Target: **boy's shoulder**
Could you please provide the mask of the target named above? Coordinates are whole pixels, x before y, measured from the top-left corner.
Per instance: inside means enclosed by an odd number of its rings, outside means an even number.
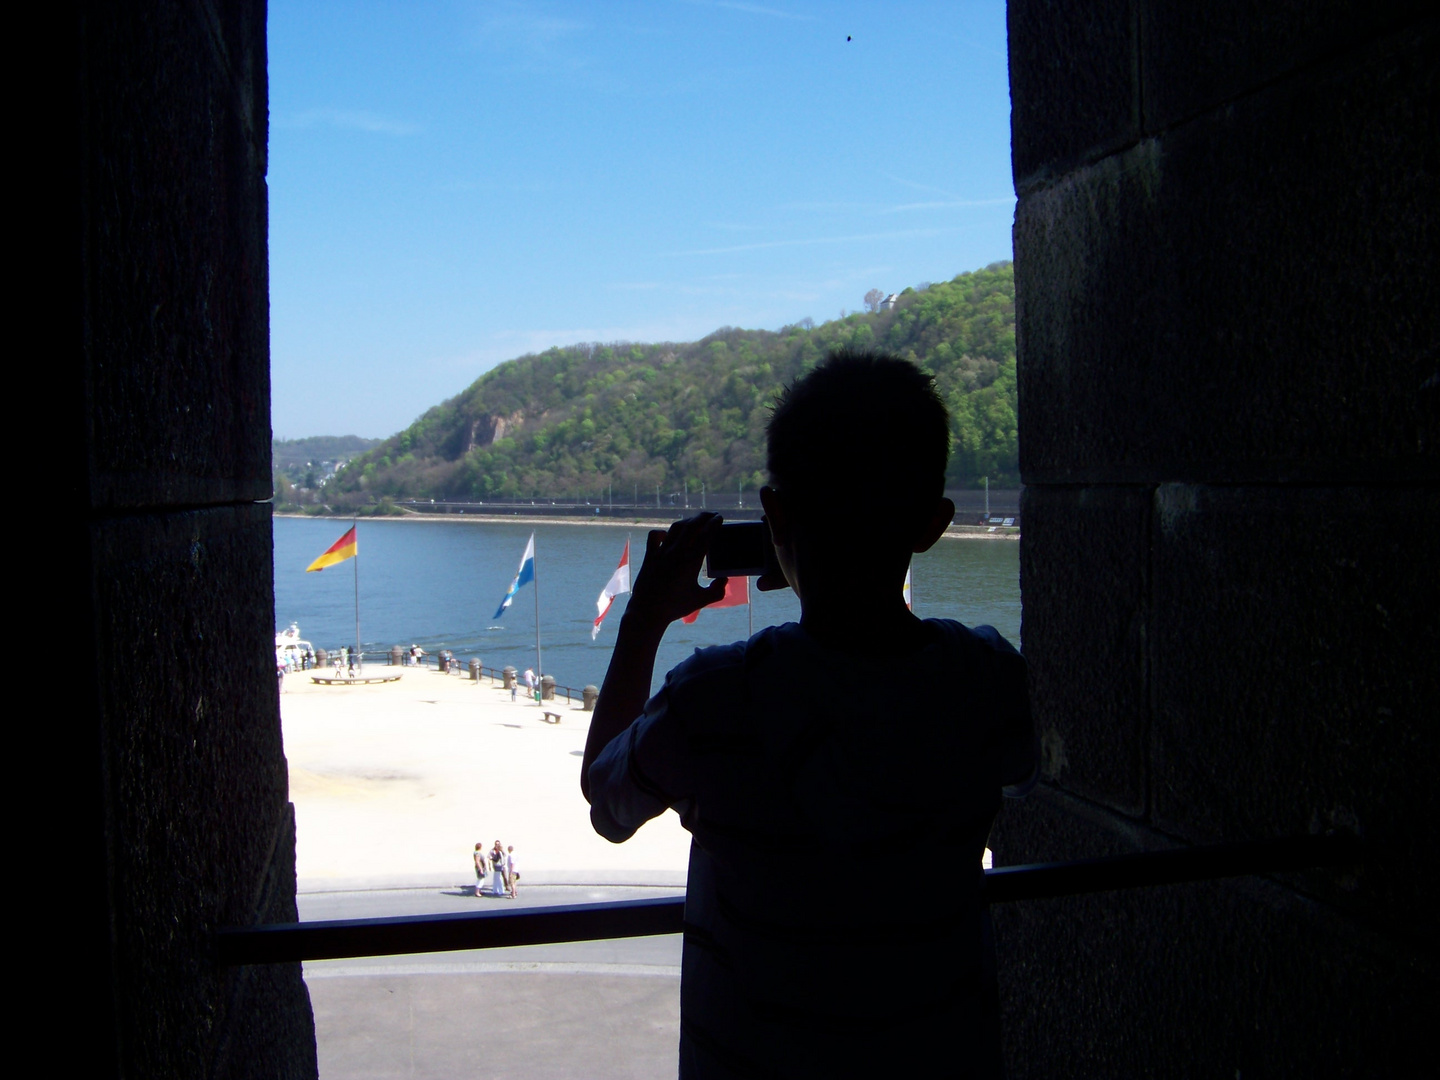
[[[665,693],[688,701],[724,706],[740,695],[816,679],[838,686],[852,680],[858,669],[856,656],[825,649],[794,622],[764,628],[747,640],[698,649],[666,674]],[[1024,662],[1015,647],[990,625],[968,627],[952,619],[927,619],[934,632],[931,645],[898,663],[907,668],[933,669],[952,675],[983,676],[990,672],[1024,668]]]

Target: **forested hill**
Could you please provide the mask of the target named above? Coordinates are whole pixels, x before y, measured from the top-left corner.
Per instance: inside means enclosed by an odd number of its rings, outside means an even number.
[[[755,490],[764,480],[764,431],[775,392],[837,346],[881,347],[911,358],[933,373],[952,414],[954,445],[949,476],[953,486],[966,486],[985,476],[1002,485],[1018,482],[1013,269],[1008,261],[937,284],[904,290],[895,309],[854,314],[816,326],[809,319],[776,332],[725,328],[690,344],[595,344],[553,349],[502,363],[469,387],[355,460],[326,486],[324,500],[333,506],[356,508],[409,497],[479,499],[597,497],[611,484],[616,495],[706,485],[713,491]]]

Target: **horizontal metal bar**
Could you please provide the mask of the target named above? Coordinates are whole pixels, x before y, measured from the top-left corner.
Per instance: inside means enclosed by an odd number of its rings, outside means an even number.
[[[465,950],[670,934],[682,931],[684,897],[672,897],[504,911],[278,924],[220,930],[216,937],[216,959],[222,966]],[[1302,837],[1183,848],[1075,861],[1002,867],[985,872],[985,902],[1004,903],[1257,874],[1286,872],[1327,865],[1348,865],[1361,861],[1360,841],[1350,837]]]
[[[1095,892],[1166,885],[1239,876],[1287,872],[1321,866],[1352,864],[1361,860],[1361,844],[1355,837],[1305,837],[1199,846],[1055,863],[1014,865],[985,871],[985,896],[987,904],[1051,898]]]
[[[276,924],[221,930],[216,937],[217,959],[221,965],[247,964],[452,951],[681,933],[684,897],[661,898],[502,911]]]

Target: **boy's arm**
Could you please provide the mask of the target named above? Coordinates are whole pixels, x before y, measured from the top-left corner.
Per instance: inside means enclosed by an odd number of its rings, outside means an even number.
[[[618,630],[615,648],[592,717],[582,760],[581,787],[587,802],[591,801],[590,768],[605,746],[639,717],[648,699],[656,655],[661,640],[669,623],[723,597],[726,579],[715,579],[707,588],[698,585],[698,575],[713,532],[722,523],[719,514],[702,514],[673,524],[668,531],[653,530],[648,534],[646,554]]]

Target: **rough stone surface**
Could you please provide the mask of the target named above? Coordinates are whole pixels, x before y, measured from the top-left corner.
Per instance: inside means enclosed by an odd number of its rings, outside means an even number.
[[[85,379],[88,389],[89,497],[96,508],[205,505],[270,496],[267,222],[265,175],[267,116],[264,4],[234,0],[151,5],[142,19],[124,7],[94,6],[82,18],[83,185],[92,194],[84,217]]]
[[[1434,969],[1397,951],[1391,943],[1274,882],[1249,878],[993,906],[1008,1074],[1011,1079],[1177,1076],[1413,1076],[1429,1072],[1426,1033],[1438,1002]],[[992,840],[998,865],[1056,856],[1115,853],[1142,847],[1123,818],[1106,829],[1103,813],[1081,810],[1044,795],[1004,808]]]
[[[150,5],[53,5],[41,32],[16,36],[46,56],[36,102],[61,147],[41,192],[52,266],[42,261],[46,306],[33,319],[55,330],[60,360],[29,396],[55,411],[61,498],[40,529],[46,566],[42,634],[74,686],[34,728],[36,751],[24,757],[45,778],[48,845],[64,863],[46,907],[42,952],[33,962],[47,1031],[57,1006],[80,1018],[76,1036],[61,1051],[62,1069],[84,1076],[314,1077],[316,1062],[312,1015],[298,965],[222,970],[213,963],[212,932],[216,927],[295,918],[294,843],[273,664],[272,552],[269,496],[265,7],[252,0],[179,0]],[[57,800],[55,773],[68,786]]]
[[[1425,412],[1420,386],[1436,372],[1435,340],[1440,333],[1440,240],[1433,221],[1440,190],[1432,133],[1439,122],[1440,33],[1428,26],[1397,34],[1068,175],[1019,203],[1015,229],[1022,474],[1027,483],[1319,481],[1372,482],[1376,475],[1432,481],[1440,474],[1440,449],[1423,443]]]
[[[1017,190],[1015,237],[1021,465],[1026,488],[1022,558],[1025,646],[1038,727],[1049,736],[1047,782],[1029,800],[1004,808],[990,840],[998,865],[1119,853],[1194,842],[1332,832],[1360,834],[1368,852],[1362,866],[995,906],[1010,1076],[1397,1076],[1433,1072],[1427,1033],[1440,1000],[1433,901],[1440,665],[1440,575],[1434,553],[1440,529],[1440,277],[1437,272],[1439,20],[1406,0],[1191,4],[1137,0],[1135,18],[1109,11],[1107,40],[1137,34],[1143,125],[1134,138],[1096,144],[1081,123],[1074,146],[1061,145],[1069,109],[1118,117],[1137,100],[1132,88],[1073,70],[1072,27],[1099,15],[1077,3],[1051,26],[1016,23],[1041,5],[1011,6]]]
[[[217,971],[210,959],[209,935],[220,926],[294,920],[294,831],[287,791],[270,626],[273,610],[269,506],[255,504],[168,515],[141,515],[100,521],[94,528],[94,575],[98,613],[96,665],[108,675],[100,685],[105,768],[109,781],[109,863],[118,1004],[128,1069],[139,1075],[203,1075],[220,1056],[236,1076],[251,1070],[303,1076],[305,1062],[289,1043],[236,1046],[232,1023],[255,1030],[301,1026],[308,1011],[298,973]],[[286,1015],[263,1020],[243,1014],[258,1007]],[[242,1006],[238,1018],[226,1014],[231,1003]],[[264,1001],[266,989],[286,996]]]
[[[1440,727],[1433,709],[1440,696],[1440,574],[1434,561],[1440,529],[1440,489],[1216,489],[1172,485],[1157,492],[1153,570],[1154,821],[1169,832],[1201,840],[1258,838],[1337,830],[1362,835],[1376,850],[1376,860],[1358,875],[1334,872],[1307,876],[1306,888],[1435,948],[1439,944],[1431,916],[1436,884],[1432,831],[1418,825],[1440,819],[1433,773],[1440,758]]]
[[[1305,65],[1319,62],[1348,48],[1355,40],[1368,38],[1417,20],[1430,7],[1419,0],[1381,0],[1361,5],[1349,0],[1283,0],[1262,5],[1246,0],[1212,0],[1203,4],[1184,0],[1141,0],[1139,25],[1145,130],[1152,133],[1243,95]]]
[[[1139,136],[1140,124],[1135,17],[1132,0],[1099,0],[1084,4],[1065,3],[1060,0],[1010,0],[1007,11],[1012,110],[1012,160],[1016,191],[1023,191],[1075,163],[1132,143]]]
[[[1145,630],[1151,490],[1128,487],[1078,489],[1027,487],[1022,497],[1021,582],[1025,615],[1024,636],[1033,708],[1042,747],[1042,771],[1049,780],[1136,816],[1145,812],[1147,709],[1145,693]]]

